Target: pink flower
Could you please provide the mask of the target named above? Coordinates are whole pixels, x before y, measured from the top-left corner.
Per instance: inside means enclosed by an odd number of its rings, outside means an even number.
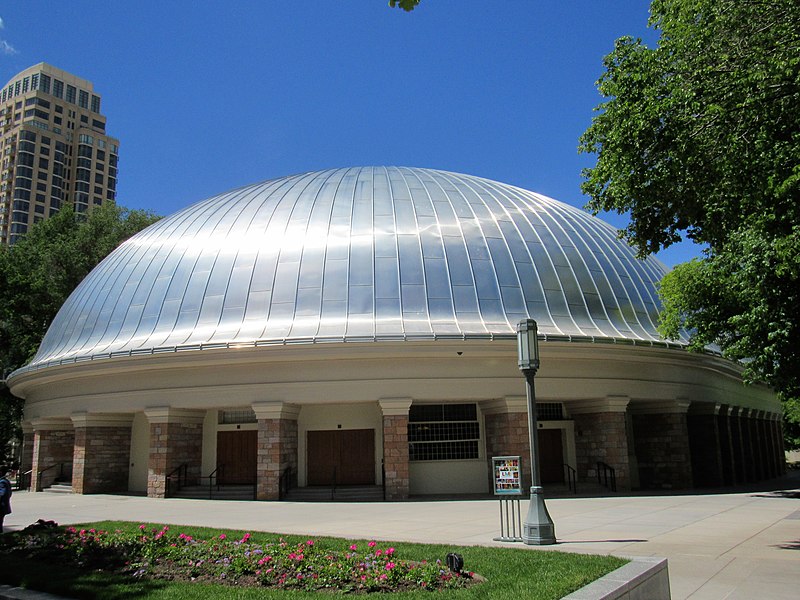
[[[355,551],[357,550],[357,546],[358,545],[354,544],[349,547],[350,550]]]
[[[394,568],[395,567],[395,563],[390,561],[385,565],[385,569],[388,570],[390,570]]]
[[[144,524],[140,524],[139,527],[139,529],[143,531],[144,530],[146,529],[146,525]]]
[[[386,550],[386,555],[389,556],[393,555],[393,554],[395,551],[396,550],[392,547],[391,547]]]
[[[314,541],[312,540],[308,540],[306,543],[307,546],[312,546],[314,545]]]
[[[376,542],[374,541],[370,541],[368,544],[369,547],[371,548],[375,546],[376,544]]]
[[[221,534],[220,536],[219,534],[219,539],[221,540],[225,540],[227,536],[225,534]]]
[[[379,549],[375,551],[375,556],[377,557],[382,555],[382,551]]]

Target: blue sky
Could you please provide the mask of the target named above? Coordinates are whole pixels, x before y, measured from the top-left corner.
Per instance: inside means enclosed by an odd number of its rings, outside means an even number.
[[[208,2],[204,1],[0,1],[0,85],[28,66],[44,61],[91,81],[102,96],[109,134],[121,139],[118,203],[167,214],[196,201],[242,185],[294,173],[342,166],[389,165],[437,168],[485,177],[536,191],[580,207],[587,201],[580,193],[581,169],[592,164],[595,157],[577,154],[577,143],[600,99],[594,83],[602,72],[602,59],[619,36],[634,35],[654,44],[657,35],[646,27],[648,3],[641,0],[547,2],[540,0],[425,0],[412,14],[388,8],[386,0],[320,0]],[[686,243],[658,255],[669,266],[699,254],[699,247]],[[622,227],[626,218],[605,214],[605,220]]]

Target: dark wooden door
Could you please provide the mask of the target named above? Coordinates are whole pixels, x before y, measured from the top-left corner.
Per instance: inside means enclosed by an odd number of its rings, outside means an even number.
[[[374,485],[375,478],[374,430],[364,429],[362,430],[343,430],[311,431],[307,432],[307,482],[308,486],[321,485],[331,485],[335,477],[336,485]]]
[[[220,484],[255,484],[256,480],[257,460],[257,431],[253,430],[243,431],[222,431],[217,433],[217,454],[218,480]]]
[[[562,435],[562,429],[538,429],[538,443],[540,454],[540,470],[542,483],[564,483],[564,477]]]

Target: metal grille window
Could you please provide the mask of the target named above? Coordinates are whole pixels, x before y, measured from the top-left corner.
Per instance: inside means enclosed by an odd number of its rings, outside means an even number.
[[[412,405],[409,414],[408,436],[409,440],[409,457],[411,461],[441,460],[463,460],[479,458],[480,427],[475,404],[445,404],[441,405]]]
[[[538,401],[536,405],[537,409],[537,420],[564,420],[563,409],[563,403],[540,403]]]
[[[221,424],[233,424],[252,423],[256,423],[257,421],[255,413],[252,409],[244,409],[242,410],[228,410],[220,411],[219,422]]]

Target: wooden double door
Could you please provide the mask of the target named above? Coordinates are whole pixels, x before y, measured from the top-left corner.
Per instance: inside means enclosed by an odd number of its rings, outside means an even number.
[[[344,430],[307,431],[307,486],[330,485],[335,481],[335,485],[375,485],[375,433],[373,429]]]
[[[564,483],[564,463],[562,437],[562,429],[538,429],[538,444],[540,455],[539,463],[541,480],[543,484],[550,483]]]
[[[230,485],[251,485],[256,483],[257,467],[257,438],[258,432],[254,430],[240,430],[235,431],[221,431],[217,433],[217,477],[219,484]]]

